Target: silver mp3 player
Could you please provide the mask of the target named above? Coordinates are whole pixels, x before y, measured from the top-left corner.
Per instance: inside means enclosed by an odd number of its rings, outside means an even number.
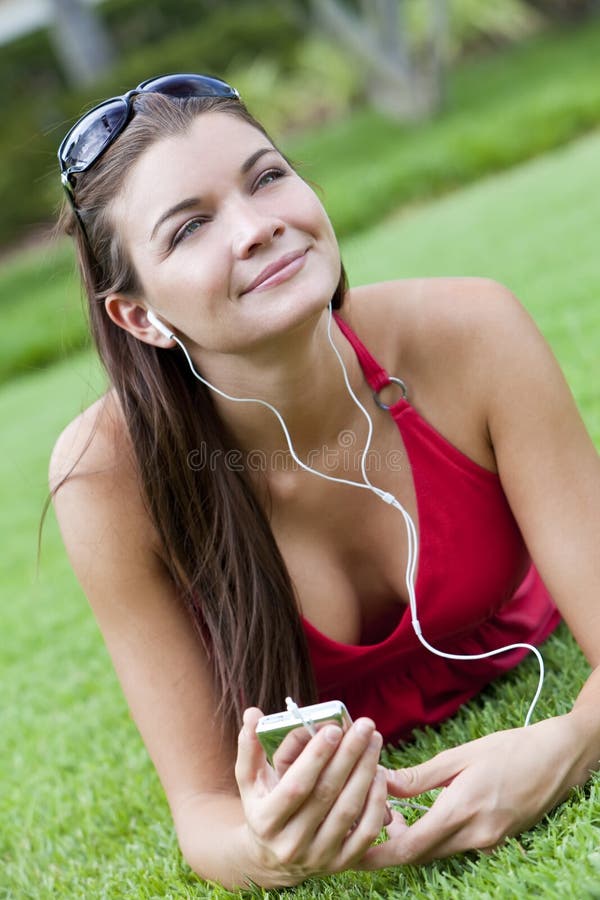
[[[285,737],[294,729],[306,727],[312,735],[320,728],[327,724],[337,724],[344,732],[353,723],[345,705],[340,701],[328,701],[297,709],[291,709],[262,717],[256,727],[256,734],[264,749],[270,763],[273,764],[273,756]]]

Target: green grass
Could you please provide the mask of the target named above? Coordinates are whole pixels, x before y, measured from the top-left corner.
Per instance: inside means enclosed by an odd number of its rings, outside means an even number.
[[[600,213],[598,163],[600,132],[596,133],[512,171],[491,177],[434,203],[390,218],[363,236],[347,240],[342,247],[351,282],[360,283],[380,279],[429,275],[484,275],[506,283],[524,301],[558,355],[595,440],[600,446],[600,427],[598,334],[600,329],[600,260],[597,250],[597,223]]]
[[[46,527],[40,575],[35,578],[35,530],[45,491],[46,461],[58,430],[97,395],[103,380],[89,354],[81,354],[50,368],[12,381],[0,390],[3,453],[0,463],[0,519],[3,541],[3,603],[0,614],[2,696],[0,758],[0,898],[215,898],[233,895],[198,881],[180,860],[164,796],[128,713],[96,626],[70,570],[52,515]],[[593,135],[541,159],[400,216],[346,242],[343,249],[352,280],[466,272],[499,278],[519,294],[544,330],[571,381],[580,408],[596,442],[600,447],[600,366],[597,353],[600,337],[600,265],[596,236],[600,202],[597,180],[600,135]],[[457,898],[600,897],[600,778],[596,778],[531,831],[490,856],[464,855],[419,868],[397,868],[375,873],[348,873],[322,881],[315,879],[282,895],[312,900],[317,897]],[[393,759],[405,764],[423,760],[440,749],[500,728],[521,724],[536,682],[536,666],[531,658],[437,730],[427,730]],[[568,710],[588,670],[566,629],[561,628],[543,650],[549,674],[537,714],[547,716]]]
[[[49,244],[42,250],[30,250],[0,268],[0,308],[3,325],[0,334],[0,384],[15,375],[33,371],[82,347],[87,341],[85,318],[72,250],[69,244],[61,242]]]
[[[327,206],[338,233],[343,236],[365,229],[402,203],[439,194],[488,173],[498,171],[557,146],[600,123],[600,22],[592,22],[579,29],[562,29],[538,37],[497,54],[464,63],[448,74],[446,109],[433,121],[402,127],[370,110],[361,110],[348,119],[297,139],[287,147],[292,157],[306,162],[306,174],[324,187]]]
[[[501,54],[463,65],[449,77],[449,107],[434,121],[403,128],[372,111],[360,111],[345,120],[282,143],[288,153],[301,163],[304,175],[323,187],[325,201],[339,236],[347,236],[371,225],[402,204],[418,202],[494,171],[498,171],[554,147],[600,122],[600,21],[575,30],[547,34]],[[42,255],[31,252],[0,269],[0,307],[4,324],[0,339],[0,381],[31,370],[83,346],[85,340],[84,317],[78,312],[81,302],[68,247],[60,244],[55,253],[49,248]]]

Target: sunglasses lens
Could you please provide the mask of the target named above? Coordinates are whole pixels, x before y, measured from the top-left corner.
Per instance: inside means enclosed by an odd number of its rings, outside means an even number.
[[[226,83],[218,79],[206,76],[191,74],[179,74],[177,75],[168,75],[148,80],[139,86],[139,90],[158,93],[179,98],[196,97],[207,97],[211,96],[236,98],[239,96],[237,91]]]
[[[79,122],[66,137],[60,152],[61,161],[65,170],[82,171],[92,163],[122,128],[127,118],[127,103],[121,99],[115,99],[93,110]]]
[[[109,100],[92,110],[79,121],[66,136],[59,149],[59,156],[64,184],[73,184],[72,175],[83,172],[90,167],[121,132],[129,119],[131,107],[131,98],[144,92],[157,93],[183,99],[190,97],[219,97],[240,99],[238,92],[224,81],[208,76],[192,74],[174,74],[149,79],[122,97]]]

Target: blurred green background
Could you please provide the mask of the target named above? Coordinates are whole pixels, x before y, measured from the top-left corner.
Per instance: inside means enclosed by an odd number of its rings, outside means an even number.
[[[280,139],[317,126],[320,133],[336,121],[347,120],[370,103],[390,111],[405,88],[414,96],[414,114],[475,112],[489,100],[495,104],[502,89],[521,103],[536,88],[553,113],[578,121],[562,124],[563,134],[533,134],[529,154],[590,124],[598,108],[594,91],[595,39],[570,52],[542,43],[537,56],[528,63],[512,59],[510,50],[553,29],[558,41],[568,41],[573,26],[592,23],[595,3],[510,0],[451,0],[371,0],[218,0],[108,0],[90,5],[79,0],[47,0],[47,26],[27,32],[0,46],[0,107],[3,113],[0,135],[0,245],[14,243],[41,223],[51,222],[58,197],[54,152],[69,123],[93,102],[128,89],[152,74],[173,71],[204,71],[220,75],[237,85],[253,111]],[[488,154],[476,147],[452,164],[454,180],[501,162],[491,150],[497,135],[488,132]],[[483,81],[475,73],[455,84],[453,75],[474,59],[490,58],[503,54],[505,64]],[[548,97],[548,90],[563,94],[574,79],[586,95],[571,108],[564,96]],[[1,0],[0,5],[0,42],[3,8],[26,11],[29,0]],[[378,153],[378,132],[369,132],[371,153]],[[341,157],[358,152],[351,141]],[[388,64],[378,73],[376,56]],[[389,38],[394,27],[401,39]],[[551,75],[560,76],[561,90]],[[424,94],[434,95],[430,104]]]
[[[600,156],[600,4],[591,0],[438,0],[181,0],[108,0],[83,6],[72,0],[50,0],[34,26],[18,32],[15,16],[27,17],[27,0],[0,0],[0,419],[0,531],[3,543],[0,676],[4,691],[0,707],[0,897],[225,897],[213,887],[200,888],[178,856],[164,797],[127,711],[97,629],[72,575],[52,515],[46,524],[40,570],[36,571],[36,531],[47,490],[45,467],[59,430],[103,390],[103,375],[88,348],[82,300],[69,243],[51,234],[61,196],[55,149],[72,121],[90,105],[159,72],[206,71],[231,81],[309,181],[317,184],[336,228],[352,283],[411,276],[469,274],[496,277],[514,290],[533,314],[565,371],[593,439],[600,447],[600,304],[600,257],[596,229],[600,214],[598,163]],[[333,881],[330,896],[445,897],[593,896],[600,879],[600,783],[596,780],[585,794],[521,841],[475,863],[454,860],[393,874],[345,875]],[[536,680],[535,665],[526,664],[436,733],[421,734],[407,752],[414,762],[449,744],[518,723]],[[543,696],[540,716],[565,712],[588,670],[565,629],[552,639],[545,653],[550,686]],[[309,883],[297,896],[322,896],[319,883]]]
[[[0,105],[0,315],[4,324],[0,338],[0,382],[85,345],[85,328],[69,248],[49,239],[63,193],[57,175],[56,151],[62,137],[76,117],[100,99],[123,92],[150,75],[173,71],[204,71],[222,76],[238,87],[248,105],[312,182],[322,186],[324,200],[340,238],[364,230],[403,205],[422,201],[556,147],[595,127],[600,117],[600,25],[596,2],[581,0],[499,0],[492,5],[482,0],[255,0],[181,0],[106,0],[89,5],[73,0],[47,0],[45,25],[8,39],[11,30],[2,24],[7,7],[15,11],[27,9],[27,0],[0,0]]]

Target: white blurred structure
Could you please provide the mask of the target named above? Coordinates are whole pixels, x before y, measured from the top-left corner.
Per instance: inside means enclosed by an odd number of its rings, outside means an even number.
[[[91,8],[101,0],[0,0],[0,46],[22,35],[39,28],[48,27],[57,58],[67,77],[72,83],[81,84],[92,82],[110,66],[114,57],[111,41],[103,25]]]
[[[361,0],[357,9],[342,0],[311,0],[310,7],[316,20],[352,57],[364,70],[366,78],[366,92],[372,105],[401,120],[417,120],[428,117],[440,109],[443,98],[446,49],[449,18],[449,0],[428,0],[424,5],[427,35],[422,47],[416,48],[412,42],[407,0]]]
[[[21,35],[50,24],[53,18],[52,3],[48,0],[0,0],[0,45],[4,44]],[[100,0],[83,0],[89,4],[95,4]]]

